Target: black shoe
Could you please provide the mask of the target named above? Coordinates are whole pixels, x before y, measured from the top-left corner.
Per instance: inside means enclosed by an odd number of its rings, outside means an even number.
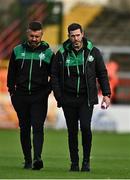
[[[25,161],[24,165],[24,169],[32,169],[32,162],[29,162]]]
[[[87,172],[91,171],[90,170],[90,163],[88,162],[83,162],[82,165],[81,171],[84,172],[86,171]]]
[[[79,165],[77,164],[72,163],[70,169],[70,171],[79,171]]]
[[[43,161],[41,160],[34,160],[33,163],[33,168],[31,169],[36,170],[41,170],[39,169],[43,168]]]

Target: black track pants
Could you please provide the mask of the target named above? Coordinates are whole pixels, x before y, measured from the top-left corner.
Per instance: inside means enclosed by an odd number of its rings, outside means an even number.
[[[44,133],[43,129],[44,123],[46,117],[47,111],[47,101],[48,97],[44,95],[42,94],[44,93],[40,93],[37,95],[21,96],[17,95],[13,95],[13,96],[11,99],[15,110],[16,110],[19,121],[20,131],[20,138],[25,161],[32,161],[31,146],[31,128],[32,126],[33,136],[33,147],[34,151],[33,156],[34,154],[34,159],[40,159],[41,157],[43,143],[44,137]]]
[[[82,138],[83,154],[83,161],[85,161],[89,162],[90,158],[91,146],[92,139],[91,124],[91,119],[93,110],[93,106],[88,107],[86,100],[85,102],[80,104],[80,103],[77,102],[75,106],[63,106],[63,109],[65,117],[68,130],[68,141],[70,154],[71,162],[73,163],[77,163],[79,162],[78,149],[78,130],[79,126],[78,122],[80,122],[80,126]]]

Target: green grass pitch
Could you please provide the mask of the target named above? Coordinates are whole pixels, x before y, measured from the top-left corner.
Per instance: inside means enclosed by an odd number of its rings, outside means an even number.
[[[46,129],[45,132],[43,154],[42,152],[42,157],[44,161],[44,169],[39,171],[27,170],[23,169],[23,158],[19,138],[19,130],[0,130],[0,179],[129,179],[130,177],[130,134],[122,134],[99,132],[93,132],[93,136],[91,156],[91,172],[69,172],[70,163],[69,158],[68,146],[67,141],[67,130],[56,130]],[[81,167],[82,157],[81,136],[79,132],[79,145],[80,163]]]

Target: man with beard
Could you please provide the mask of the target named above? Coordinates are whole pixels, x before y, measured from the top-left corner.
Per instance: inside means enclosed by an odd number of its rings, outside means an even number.
[[[98,81],[100,85],[103,96],[101,104],[102,107],[108,108],[110,104],[110,93],[111,95],[110,89],[107,72],[103,59],[100,52],[97,48],[93,46],[92,42],[87,39],[84,35],[81,25],[76,23],[74,23],[68,26],[68,35],[69,39],[63,43],[62,47],[58,51],[55,56],[52,63],[52,73],[51,78],[52,82],[52,86],[54,93],[55,99],[56,97],[58,107],[62,107],[66,121],[68,132],[68,140],[70,156],[71,162],[70,171],[79,171],[79,166],[78,143],[78,133],[79,123],[80,121],[80,126],[82,138],[83,154],[82,164],[81,171],[90,171],[90,156],[92,139],[91,124],[91,119],[93,111],[93,106],[98,103],[98,94],[96,82]]]
[[[9,64],[7,80],[7,84],[13,106],[17,114],[19,120],[20,132],[20,139],[25,161],[24,166],[25,169],[29,169],[31,168],[35,170],[40,170],[43,166],[43,162],[41,156],[43,144],[44,136],[43,137],[44,131],[44,122],[46,118],[48,102],[48,96],[51,91],[51,87],[49,79],[50,73],[50,69],[51,61],[54,55],[48,44],[44,41],[41,40],[43,33],[42,28],[42,24],[36,21],[32,21],[28,26],[27,31],[27,41],[22,44],[17,45],[13,50],[11,56]],[[31,141],[31,127],[33,134],[33,143]],[[31,148],[33,144],[33,160],[32,157],[32,153]]]

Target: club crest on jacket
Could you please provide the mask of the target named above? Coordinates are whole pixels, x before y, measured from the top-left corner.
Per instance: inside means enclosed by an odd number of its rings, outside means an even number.
[[[39,55],[40,60],[46,59],[45,58],[45,54],[41,52]]]
[[[92,62],[94,59],[95,58],[91,55],[89,55],[88,60],[90,62]]]

